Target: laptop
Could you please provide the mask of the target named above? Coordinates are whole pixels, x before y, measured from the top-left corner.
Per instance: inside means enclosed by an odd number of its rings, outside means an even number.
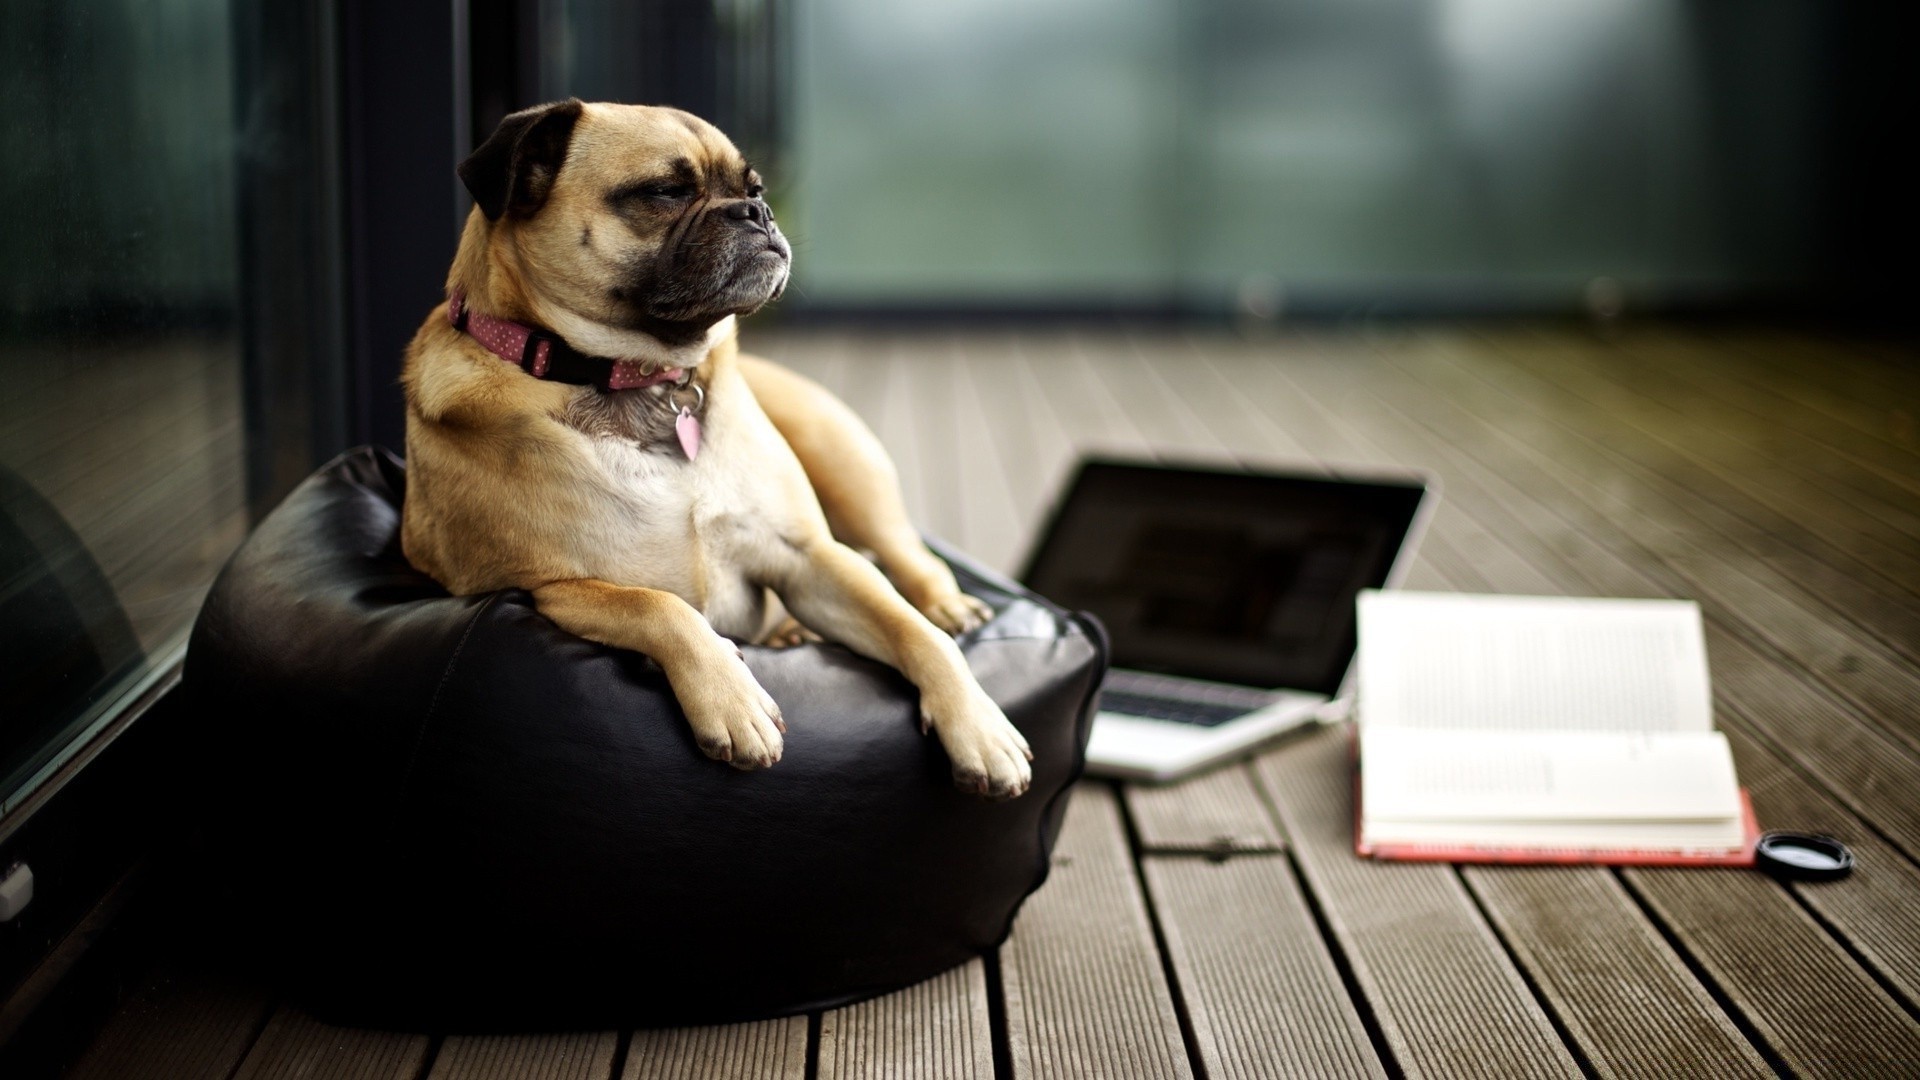
[[[1356,644],[1355,601],[1360,590],[1394,587],[1404,575],[1431,504],[1432,479],[1422,474],[1290,473],[1163,465],[1112,459],[1083,460],[1044,528],[1021,579],[1032,589],[1065,606],[1091,611],[1104,623],[1112,639],[1112,662],[1088,749],[1088,772],[1130,779],[1171,780],[1245,751],[1265,740],[1309,723],[1343,718],[1350,696]]]

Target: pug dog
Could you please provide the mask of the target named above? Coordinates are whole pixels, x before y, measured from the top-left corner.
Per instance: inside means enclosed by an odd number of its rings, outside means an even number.
[[[475,201],[447,279],[448,301],[428,316],[409,346],[405,368],[409,478],[401,531],[405,557],[457,596],[514,587],[530,590],[539,611],[568,633],[649,656],[663,669],[703,753],[743,770],[778,762],[786,728],[778,705],[753,679],[735,642],[792,641],[797,626],[897,669],[919,689],[922,730],[940,738],[959,789],[991,798],[1014,798],[1031,784],[1031,753],[1025,740],[975,681],[951,635],[979,625],[990,613],[923,544],[906,516],[895,470],[876,438],[842,402],[800,375],[738,352],[735,321],[779,296],[787,283],[792,252],[766,203],[761,178],[717,128],[679,109],[565,101],[512,113],[457,169]]]

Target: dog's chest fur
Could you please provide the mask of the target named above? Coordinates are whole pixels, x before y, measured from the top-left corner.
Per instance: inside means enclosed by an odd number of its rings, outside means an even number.
[[[565,424],[591,437],[625,441],[654,453],[677,455],[682,453],[675,434],[675,418],[682,403],[690,408],[700,404],[700,397],[692,389],[661,386],[611,393],[584,389],[570,401],[561,418]]]
[[[677,405],[695,403],[693,391],[660,388],[609,395],[587,390],[569,404],[562,420],[581,436],[603,490],[583,504],[595,508],[579,537],[594,564],[593,576],[618,584],[671,590],[696,607],[721,634],[753,641],[767,628],[770,596],[763,584],[770,563],[790,554],[779,524],[790,519],[784,486],[769,479],[780,472],[780,460],[767,461],[757,427],[768,424],[755,406],[711,394],[702,419],[707,434],[698,458],[688,461],[673,431]]]

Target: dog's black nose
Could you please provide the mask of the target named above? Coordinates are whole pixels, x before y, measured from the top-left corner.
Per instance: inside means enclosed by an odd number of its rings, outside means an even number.
[[[770,213],[765,204],[757,200],[743,199],[727,204],[724,212],[729,219],[744,221],[750,220],[764,226],[770,219]]]

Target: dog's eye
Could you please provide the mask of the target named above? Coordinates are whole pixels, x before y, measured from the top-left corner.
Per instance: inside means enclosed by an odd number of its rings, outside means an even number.
[[[694,184],[682,182],[648,184],[641,189],[641,194],[649,198],[668,200],[682,200],[692,197],[696,191]]]
[[[757,182],[748,184],[746,191],[746,197],[753,199],[757,199],[762,197],[765,191],[764,185]]]

